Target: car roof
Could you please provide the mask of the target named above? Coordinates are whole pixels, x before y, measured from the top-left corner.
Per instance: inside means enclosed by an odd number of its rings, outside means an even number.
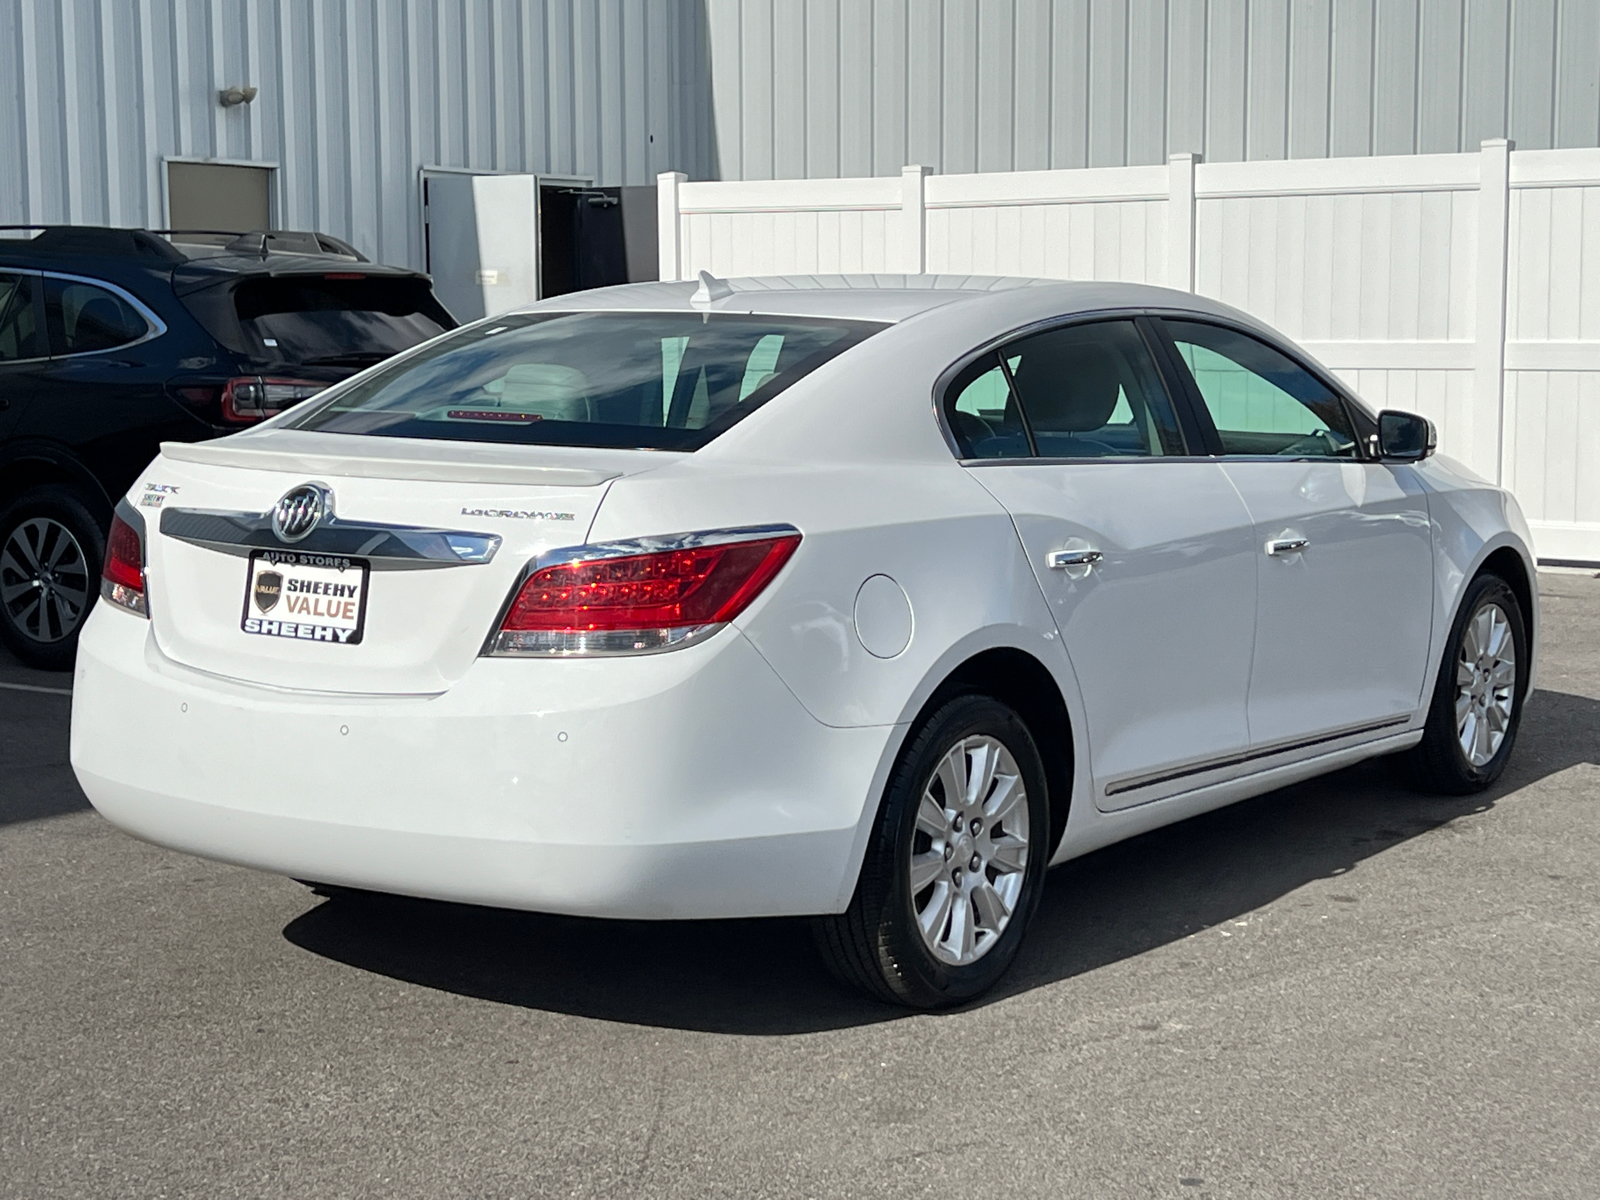
[[[741,313],[898,323],[920,314],[959,305],[980,309],[1002,306],[1013,314],[1024,309],[1039,319],[1105,310],[1182,310],[1242,322],[1269,334],[1274,332],[1246,313],[1200,295],[1147,284],[959,274],[870,274],[766,276],[719,279],[704,273],[699,280],[631,284],[567,294],[527,306],[523,311],[648,311]]]

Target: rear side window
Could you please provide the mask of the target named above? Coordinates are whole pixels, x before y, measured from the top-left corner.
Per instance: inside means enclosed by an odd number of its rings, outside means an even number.
[[[722,314],[588,312],[507,316],[476,324],[331,395],[293,420],[293,427],[336,432],[493,442],[694,450],[800,378],[881,327],[876,323]]]
[[[1143,336],[1132,321],[1114,320],[1067,326],[1020,339],[972,365],[952,383],[947,412],[964,458],[1006,458],[1031,456],[1049,459],[1139,458],[1185,453],[1172,404]]]
[[[144,318],[125,300],[105,288],[90,283],[48,277],[45,282],[47,322],[51,355],[61,356],[113,349],[141,339],[151,330]]]
[[[246,277],[231,285],[207,288],[184,296],[184,302],[210,333],[231,350],[266,364],[367,367],[455,327],[425,280],[405,277],[353,275],[345,278],[330,276]]]
[[[27,274],[0,274],[0,362],[45,357],[37,336],[37,309],[35,297],[39,277]]]

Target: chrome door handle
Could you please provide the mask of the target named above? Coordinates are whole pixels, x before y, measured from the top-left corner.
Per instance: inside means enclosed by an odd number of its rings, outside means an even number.
[[[1096,549],[1077,549],[1073,550],[1059,550],[1048,553],[1046,561],[1050,569],[1064,569],[1078,566],[1091,567],[1103,560],[1103,553]]]
[[[1270,556],[1281,556],[1301,552],[1309,546],[1309,539],[1302,537],[1284,537],[1266,541],[1265,553]]]

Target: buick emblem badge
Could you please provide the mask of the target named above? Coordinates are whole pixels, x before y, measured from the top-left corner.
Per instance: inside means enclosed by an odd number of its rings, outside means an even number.
[[[253,600],[259,611],[264,614],[274,608],[278,602],[282,589],[283,578],[279,572],[263,571],[256,578],[253,593]]]
[[[278,501],[271,514],[271,527],[278,539],[286,543],[298,542],[310,534],[332,511],[332,493],[326,486],[316,483],[306,483],[293,488]]]

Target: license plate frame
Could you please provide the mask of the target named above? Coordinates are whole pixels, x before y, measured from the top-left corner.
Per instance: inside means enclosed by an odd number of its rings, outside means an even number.
[[[335,645],[359,645],[363,641],[370,588],[371,565],[368,559],[284,549],[255,549],[248,556],[240,629],[244,634]],[[324,587],[291,590],[290,581]],[[353,586],[356,590],[354,596],[335,590]],[[301,611],[290,613],[288,606],[297,601]],[[276,586],[261,577],[276,575]]]

